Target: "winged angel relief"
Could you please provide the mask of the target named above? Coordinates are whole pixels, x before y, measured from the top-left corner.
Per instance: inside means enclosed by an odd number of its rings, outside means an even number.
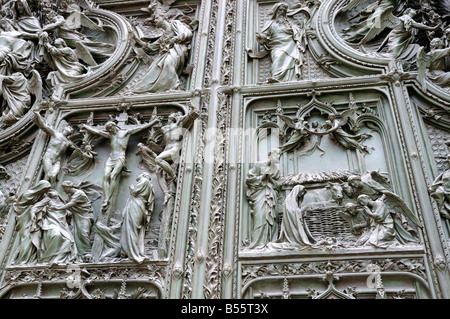
[[[247,197],[250,205],[253,222],[252,242],[245,248],[250,249],[289,250],[319,249],[356,248],[366,247],[382,249],[398,246],[415,245],[419,243],[417,229],[421,227],[420,221],[400,196],[393,192],[388,180],[385,176],[377,171],[370,171],[362,175],[350,174],[343,178],[347,179],[338,183],[329,183],[324,189],[316,189],[308,183],[298,183],[291,189],[289,188],[283,204],[281,226],[278,227],[278,210],[276,202],[280,198],[284,183],[276,166],[279,161],[279,150],[273,150],[270,154],[267,162],[257,163],[249,172],[247,178]],[[318,178],[312,184],[321,183]],[[271,194],[263,198],[259,194]]]
[[[351,14],[348,21],[352,24],[342,31],[344,39],[348,42],[362,46],[375,44],[379,46],[375,51],[402,61],[409,62],[414,61],[421,46],[428,47],[432,39],[436,37],[443,37],[449,22],[450,4],[448,0],[438,1],[417,1],[379,0],[367,5],[362,8],[363,5],[370,1],[365,0],[350,0],[340,11],[344,13],[353,12],[356,10],[356,14]]]
[[[302,157],[309,157],[319,150],[323,155],[325,151],[321,147],[322,140],[327,136],[340,147],[363,155],[369,153],[374,149],[364,144],[365,140],[373,138],[370,134],[361,132],[363,125],[376,132],[376,128],[366,120],[378,117],[367,106],[359,107],[351,93],[348,107],[343,111],[338,112],[331,102],[323,103],[313,93],[313,99],[306,105],[300,106],[295,117],[285,115],[280,100],[277,109],[278,122],[270,122],[270,117],[265,117],[260,127],[279,127],[282,132],[281,137],[285,142],[278,148],[271,150],[266,161],[256,163],[248,172],[246,182],[252,229],[251,238],[243,242],[246,249],[290,250],[354,248],[368,247],[383,249],[396,246],[417,245],[420,221],[401,196],[394,192],[387,173],[381,173],[377,170],[357,169],[325,171],[330,168],[326,161],[317,161],[310,165],[303,162],[298,163],[301,171],[293,175],[282,176],[282,171],[286,171],[286,159],[293,159],[290,155],[281,161],[281,156],[286,153]],[[283,169],[277,167],[283,162]]]
[[[102,23],[99,19],[89,19],[87,12],[93,9],[92,5],[88,0],[78,1],[71,0],[55,2],[47,0],[40,1],[14,0],[0,2],[0,101],[3,109],[2,126],[8,127],[19,121],[31,106],[40,103],[43,97],[51,95],[58,86],[77,81],[96,68],[110,57],[116,48],[113,43],[98,42],[81,33],[82,28],[91,30],[95,35],[106,32]],[[73,20],[74,16],[78,17],[75,24]]]
[[[359,150],[364,153],[370,153],[369,147],[361,143],[372,136],[368,134],[351,134],[344,130],[344,127],[351,124],[349,120],[356,117],[357,106],[344,111],[340,114],[334,113],[329,113],[327,119],[322,126],[317,122],[310,123],[301,116],[302,111],[301,107],[297,115],[297,123],[291,117],[278,113],[277,115],[289,128],[293,129],[293,133],[289,140],[280,148],[282,152],[289,152],[301,148],[307,144],[313,145],[300,151],[300,155],[307,156],[318,149],[325,152],[320,146],[323,137],[329,135],[339,145],[346,149],[353,150]],[[311,143],[305,143],[313,138],[315,138],[315,142]],[[357,130],[356,125],[351,129]]]
[[[159,52],[159,54],[151,63],[147,71],[141,79],[131,91],[138,94],[160,92],[179,89],[181,83],[180,76],[183,72],[190,73],[185,67],[188,58],[191,41],[198,22],[187,15],[179,9],[171,8],[175,0],[152,0],[149,6],[144,11],[150,14],[150,18],[146,19],[145,23],[152,24],[161,31],[161,34],[140,39],[134,36],[135,43],[144,51],[141,55],[148,58],[145,60],[151,60],[149,56]]]

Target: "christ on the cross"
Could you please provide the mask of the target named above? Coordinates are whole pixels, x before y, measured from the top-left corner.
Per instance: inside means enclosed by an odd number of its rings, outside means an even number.
[[[103,185],[104,199],[102,207],[105,212],[109,205],[112,197],[118,185],[120,175],[122,170],[126,170],[126,152],[129,140],[131,136],[141,131],[149,128],[159,122],[159,119],[152,119],[149,123],[130,126],[131,128],[127,129],[121,127],[112,121],[107,122],[103,130],[95,128],[86,124],[82,124],[82,128],[93,134],[101,136],[110,140],[110,154],[104,168]]]

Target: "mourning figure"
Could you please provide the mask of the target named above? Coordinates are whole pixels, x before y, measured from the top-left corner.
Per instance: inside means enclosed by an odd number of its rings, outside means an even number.
[[[267,161],[259,162],[254,165],[247,174],[246,182],[247,188],[247,199],[250,206],[253,225],[252,237],[252,241],[249,248],[265,247],[268,243],[276,240],[278,235],[278,214],[277,203],[280,186],[279,178],[282,176],[278,167],[281,152],[278,148],[269,153]]]
[[[87,195],[82,189],[76,188],[72,181],[64,181],[62,184],[62,189],[68,196],[67,202],[60,207],[61,210],[67,210],[71,216],[72,225],[71,229],[77,249],[78,255],[81,259],[86,261],[90,259],[90,253],[92,246],[90,238],[92,225],[93,225],[94,217],[92,205],[91,201]]]
[[[155,196],[150,176],[149,174],[144,172],[136,180],[137,184],[129,186],[130,196],[122,213],[123,217],[121,228],[120,242],[123,256],[125,256],[138,263],[142,263],[146,257],[145,256],[144,247],[145,249],[144,240],[146,230],[150,223],[150,219],[154,208]]]

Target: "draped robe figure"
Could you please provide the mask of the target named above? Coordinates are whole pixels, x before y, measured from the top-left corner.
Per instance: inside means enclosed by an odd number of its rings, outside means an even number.
[[[22,33],[15,31],[4,31],[0,30],[0,75],[10,75],[15,72],[22,72],[27,70],[32,49],[30,43],[22,38]],[[2,29],[7,28],[4,23]]]
[[[365,212],[369,217],[370,223],[370,230],[359,239],[358,242],[378,248],[386,248],[394,243],[396,235],[395,231],[394,220],[385,203],[380,199],[374,201],[370,199],[370,197],[366,195],[362,195],[358,197],[358,202],[362,205]]]
[[[446,61],[446,57],[450,56],[450,47],[442,48],[442,45],[440,39],[434,39],[431,43],[431,50],[429,56],[430,56],[429,77],[432,81],[441,86],[446,87],[450,86],[450,71],[447,71],[445,63]]]
[[[304,53],[306,49],[306,42],[304,34],[295,26],[289,22],[286,16],[287,5],[280,3],[275,5],[272,11],[272,19],[264,27],[261,32],[257,34],[257,39],[270,53],[272,64],[271,70],[272,76],[269,82],[282,82],[297,81],[301,79],[302,73],[302,68],[304,61]]]
[[[144,242],[145,232],[150,220],[151,214],[154,208],[155,196],[149,173],[142,173],[137,179],[137,184],[130,186],[130,196],[123,211],[123,219],[121,229],[121,235],[120,239],[122,254],[125,255],[132,260],[138,263],[142,263],[145,259],[144,246]]]
[[[51,84],[54,87],[60,84],[69,83],[69,82],[79,80],[80,78],[79,76],[84,73],[87,69],[80,63],[76,54],[74,50],[68,47],[62,39],[59,38],[55,40],[55,45],[53,46],[47,43],[46,42],[45,46],[49,54],[49,64],[53,66],[56,71],[50,72],[47,79]]]
[[[15,264],[29,264],[37,261],[38,254],[38,250],[40,246],[40,230],[36,223],[36,213],[39,213],[32,207],[42,199],[51,187],[50,182],[43,180],[36,185],[25,192],[18,198],[17,202],[13,204],[12,208],[16,216],[16,229],[20,238],[20,242],[18,250],[18,255],[15,260]]]
[[[67,211],[62,208],[63,202],[57,192],[53,190],[50,190],[45,198],[36,205],[42,211],[43,219],[41,228],[42,230],[41,255],[39,259],[39,263],[46,263],[51,264],[55,263],[59,264],[72,262],[76,260],[77,252],[74,239],[67,221]]]
[[[416,58],[417,53],[420,47],[417,43],[414,43],[416,30],[436,31],[439,26],[435,27],[430,27],[415,21],[414,18],[417,14],[416,10],[409,8],[405,11],[403,16],[399,17],[396,25],[388,36],[388,53],[392,54],[395,59],[399,59],[409,61]]]
[[[92,204],[89,198],[83,190],[75,188],[72,182],[66,180],[62,185],[64,192],[68,194],[68,202],[60,208],[69,211],[72,216],[72,231],[78,254],[82,259],[86,259],[90,253],[92,245],[90,239],[91,229],[94,219]]]
[[[278,223],[277,200],[280,187],[279,181],[281,174],[277,166],[280,154],[280,149],[272,151],[269,155],[269,161],[256,163],[253,168],[249,171],[246,179],[247,191],[247,198],[250,206],[253,223],[253,239],[249,248],[263,247],[277,239],[278,233]]]
[[[394,0],[386,0],[382,1],[378,1],[368,6],[365,10],[360,13],[360,21],[343,30],[344,38],[348,41],[353,43],[357,43],[361,41],[365,44],[365,41],[362,41],[373,28],[377,21],[380,25],[384,24],[383,18],[384,20],[387,11],[391,11],[396,7],[398,1]]]
[[[157,25],[162,27],[164,31],[163,35],[154,43],[146,46],[153,51],[159,50],[160,54],[153,62],[141,81],[133,88],[133,93],[147,93],[160,92],[178,89],[180,84],[179,76],[183,70],[189,51],[189,45],[193,36],[192,32],[188,26],[179,20],[166,21],[160,16],[156,17]]]
[[[68,47],[77,50],[82,60],[90,66],[95,66],[107,59],[113,54],[115,48],[114,44],[93,41],[80,32],[69,27],[65,18],[54,11],[50,8],[43,8],[43,13],[45,17],[46,23],[44,27],[44,31],[49,32],[53,32],[54,38],[59,38],[64,40]]]
[[[4,99],[4,110],[2,115],[3,117],[3,125],[6,127],[11,126],[23,117],[26,110],[31,106],[31,94],[27,80],[22,73],[16,72],[9,76],[4,76],[0,75],[0,92]]]
[[[283,206],[283,220],[282,220],[280,236],[276,243],[287,243],[292,247],[297,247],[301,248],[307,246],[311,246],[316,242],[306,225],[301,207],[301,203],[306,192],[305,188],[300,185],[294,187],[287,197]]]
[[[26,0],[15,0],[13,7],[15,12],[16,18],[15,24],[18,30],[18,31],[37,36],[43,31],[41,24],[37,18],[33,16],[33,15]],[[30,41],[29,42],[32,46],[32,52],[30,56],[31,60],[34,60],[41,63],[44,53],[44,49],[41,43],[34,43]]]
[[[32,100],[30,87],[27,79],[22,72],[28,71],[30,54],[32,54],[32,47],[29,42],[21,39],[21,33],[13,31],[0,32],[0,96],[3,100],[3,125],[10,126],[23,117],[26,109],[30,107]]]
[[[369,151],[369,147],[360,143],[364,140],[372,136],[364,133],[362,134],[351,134],[345,131],[342,127],[343,126],[340,120],[336,119],[335,115],[331,113],[329,117],[324,126],[327,129],[333,130],[330,134],[336,143],[347,149],[354,150],[360,150],[361,152],[368,153]]]

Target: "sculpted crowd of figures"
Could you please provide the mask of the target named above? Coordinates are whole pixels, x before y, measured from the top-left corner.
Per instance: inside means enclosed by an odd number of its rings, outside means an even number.
[[[92,41],[78,30],[84,27],[99,31],[103,31],[102,27],[82,13],[80,11],[80,25],[69,24],[66,19],[72,12],[66,7],[57,7],[53,1],[44,0],[40,1],[11,0],[2,2],[0,13],[0,82],[2,87],[1,94],[3,110],[2,123],[3,127],[9,127],[22,118],[27,109],[42,102],[43,97],[50,94],[59,85],[79,80],[91,72],[92,68],[105,61],[114,52],[114,44]]]
[[[112,119],[101,125],[94,125],[93,116],[78,128],[83,137],[82,144],[76,144],[72,139],[76,129],[65,122],[54,128],[47,124],[38,107],[58,86],[78,81],[93,72],[113,54],[115,45],[90,38],[80,32],[82,28],[102,33],[104,29],[99,20],[88,18],[92,5],[88,0],[80,7],[74,1],[44,1],[10,0],[0,2],[0,79],[3,127],[8,127],[20,120],[29,109],[33,109],[35,123],[49,138],[42,160],[43,177],[10,204],[16,216],[20,242],[14,264],[19,265],[103,261],[126,257],[140,264],[146,259],[144,239],[155,204],[153,172],[164,195],[164,211],[169,211],[173,200],[183,133],[199,115],[197,111],[173,112],[164,123],[155,111],[149,122],[143,123],[126,115],[126,119]],[[281,185],[280,156],[304,146],[306,140],[317,140],[305,153],[321,150],[321,137],[330,136],[335,143],[344,149],[367,154],[372,150],[363,142],[372,136],[348,126],[356,111],[351,106],[347,111],[327,113],[325,124],[309,123],[303,115],[293,119],[281,113],[276,114],[293,133],[281,147],[271,151],[267,161],[257,163],[248,172],[246,182],[252,225],[250,248],[295,249],[323,247],[323,238],[315,238],[309,229],[306,217],[310,211],[334,209],[340,218],[345,221],[356,239],[352,246],[384,248],[418,242],[416,227],[421,227],[416,216],[377,171],[348,176],[345,181],[325,183],[322,188],[315,189],[299,184],[287,189]],[[360,0],[349,0],[341,9],[342,13],[358,11],[349,21],[350,26],[342,31],[344,40],[359,47],[380,41],[377,55],[415,64],[423,87],[426,78],[443,87],[450,87],[450,29],[448,15],[437,14],[432,2],[425,1],[421,9],[412,1],[379,0],[369,5]],[[180,89],[182,74],[188,72],[187,63],[198,21],[179,9],[172,8],[173,1],[152,1],[144,10],[150,17],[144,21],[161,32],[155,37],[140,37],[132,33],[134,49],[153,57],[142,76],[131,89],[132,94],[156,93]],[[298,81],[302,79],[309,38],[308,29],[317,1],[310,1],[308,5],[292,6],[281,0],[270,9],[267,23],[256,33],[256,39],[263,52],[248,51],[250,57],[259,59],[269,55],[271,60],[271,83]],[[146,171],[138,175],[134,185],[129,185],[129,198],[121,212],[122,220],[115,224],[111,221],[122,173],[134,170],[126,164],[128,146],[131,136],[148,132],[149,139],[138,144],[139,153]],[[98,136],[108,140],[110,152],[103,169],[102,187],[86,182],[75,184],[68,180],[61,180],[63,163],[67,160],[67,175],[76,175],[92,168],[98,153],[94,150]],[[446,171],[436,181],[430,190],[444,217],[450,216]],[[96,216],[91,203],[102,197],[101,211]],[[80,25],[73,25],[68,18],[74,11],[80,18]],[[151,130],[160,130],[162,141],[152,140]],[[282,210],[278,204],[279,198],[284,198]],[[383,30],[391,30],[383,39]],[[441,12],[448,12],[448,8],[440,8]]]
[[[42,180],[19,196],[12,206],[17,221],[16,228],[20,238],[20,243],[14,265],[44,264],[65,264],[75,262],[96,262],[127,258],[140,264],[146,259],[144,239],[155,206],[155,191],[150,173],[155,173],[164,195],[165,205],[170,199],[178,168],[179,156],[184,130],[189,128],[199,113],[191,108],[185,116],[181,111],[170,114],[167,124],[163,124],[162,117],[156,115],[156,110],[148,123],[132,122],[125,112],[128,121],[118,122],[111,120],[103,125],[80,124],[80,129],[90,141],[96,134],[110,140],[110,154],[104,166],[102,188],[86,180],[76,185],[70,180],[60,181],[62,166],[67,150],[71,147],[81,157],[97,156],[91,147],[81,148],[69,139],[74,129],[66,123],[59,131],[46,124],[39,112],[35,111],[35,122],[50,138],[43,160],[44,175]],[[132,172],[126,167],[127,150],[130,136],[149,129],[161,131],[163,138],[159,145],[159,153],[152,150],[148,140],[139,144],[139,153],[147,170],[139,174],[134,185],[129,186],[129,198],[121,213],[122,219],[118,224],[111,224],[111,216],[115,208],[115,199],[122,171]],[[103,197],[101,212],[95,218],[92,202]],[[67,197],[66,201],[56,189],[59,184]],[[166,211],[171,207],[165,206]],[[152,145],[156,145],[156,139]]]
[[[77,82],[92,74],[107,60],[112,56],[116,47],[114,38],[107,34],[102,22],[97,18],[89,19],[89,12],[94,8],[89,0],[74,1],[24,0],[10,0],[0,2],[0,85],[2,89],[0,95],[3,111],[1,122],[3,128],[10,127],[22,118],[27,110],[42,103],[44,99],[51,98],[61,85]],[[131,93],[135,94],[150,93],[180,89],[180,74],[190,72],[186,69],[191,43],[198,22],[179,10],[170,8],[173,1],[164,1],[152,0],[145,10],[150,16],[145,22],[161,30],[161,35],[141,38],[132,33],[134,47],[143,49],[149,60],[153,60],[142,79],[134,86]],[[89,30],[96,34],[105,34],[100,41],[96,37],[83,34],[82,30]]]
[[[372,54],[385,58],[397,60],[405,64],[413,64],[419,75],[419,81],[424,84],[426,78],[444,88],[450,86],[450,10],[447,6],[436,1],[414,1],[379,0],[366,4],[370,1],[348,0],[339,11],[350,16],[348,22],[350,26],[342,30],[343,39],[349,44],[363,48],[375,43],[379,46]],[[271,64],[271,76],[267,82],[272,83],[298,81],[303,79],[303,68],[305,64],[305,56],[309,43],[309,26],[312,10],[318,4],[313,1],[303,4],[299,3],[291,5],[283,1],[274,5],[268,14],[269,21],[256,34],[256,40],[263,47],[264,51],[260,52],[249,51],[249,57],[259,59],[270,54]],[[370,49],[364,48],[364,53]]]
[[[269,157],[267,161],[256,163],[249,171],[246,180],[248,202],[250,206],[252,224],[251,239],[247,249],[270,249],[274,250],[295,249],[299,250],[317,248],[336,243],[334,238],[314,238],[308,227],[306,220],[307,215],[313,211],[324,211],[331,209],[334,213],[347,222],[356,241],[352,243],[342,243],[346,248],[357,247],[387,248],[394,246],[418,243],[417,231],[413,228],[421,227],[418,219],[399,196],[392,192],[385,176],[376,171],[372,171],[362,175],[349,175],[346,182],[333,183],[328,181],[322,189],[310,189],[303,185],[297,185],[293,187],[285,198],[282,209],[278,209],[278,201],[283,190],[281,183],[281,174],[278,165],[280,161],[281,149],[275,149],[269,153]],[[281,227],[278,223],[282,217]]]
[[[379,0],[367,5],[368,1],[350,0],[340,11],[344,13],[352,12],[349,21],[351,25],[342,31],[344,39],[349,43],[360,46],[368,46],[376,42],[379,46],[377,51],[380,56],[394,59],[406,63],[414,64],[419,74],[419,80],[425,88],[425,78],[427,78],[442,87],[450,87],[450,66],[449,62],[450,48],[450,22],[449,18],[450,9],[446,1],[415,1]],[[390,31],[386,36],[384,31]],[[365,5],[361,10],[361,3]],[[356,9],[357,15],[353,14]]]
[[[116,47],[114,38],[107,34],[100,18],[90,18],[94,5],[91,1],[8,0],[0,2],[0,99],[3,110],[1,121],[3,128],[10,127],[21,119],[30,108],[34,113],[34,123],[47,135],[49,140],[42,158],[43,179],[9,203],[17,217],[17,227],[20,243],[14,263],[18,265],[99,261],[122,256],[139,263],[144,260],[144,236],[154,209],[155,195],[150,173],[156,174],[158,183],[164,195],[164,219],[173,206],[176,178],[183,133],[199,115],[192,109],[186,114],[175,112],[169,116],[166,125],[155,109],[150,122],[144,123],[127,115],[124,121],[114,117],[104,125],[94,125],[93,114],[77,129],[64,121],[56,127],[47,124],[40,110],[51,101],[58,101],[58,97],[53,95],[60,86],[78,81],[93,73],[112,56]],[[130,30],[135,49],[141,48],[150,62],[144,75],[133,89],[133,94],[179,90],[181,73],[189,71],[185,68],[197,22],[182,11],[171,7],[173,1],[151,0],[145,11],[148,17],[145,22],[161,32],[156,36],[140,38]],[[137,177],[135,185],[129,185],[130,197],[121,214],[121,222],[113,225],[111,220],[122,172],[133,172],[126,166],[127,150],[130,136],[149,131],[159,131],[163,140],[149,138],[137,146],[146,171]],[[109,140],[110,154],[104,166],[101,187],[89,182],[76,183],[61,179],[63,168],[67,176],[76,176],[92,170],[98,155],[94,148],[99,137]],[[92,203],[102,196],[103,200],[98,217],[94,213]],[[75,134],[83,136],[81,143],[74,143]],[[98,34],[104,34],[97,41]],[[90,36],[84,34],[87,29]]]

